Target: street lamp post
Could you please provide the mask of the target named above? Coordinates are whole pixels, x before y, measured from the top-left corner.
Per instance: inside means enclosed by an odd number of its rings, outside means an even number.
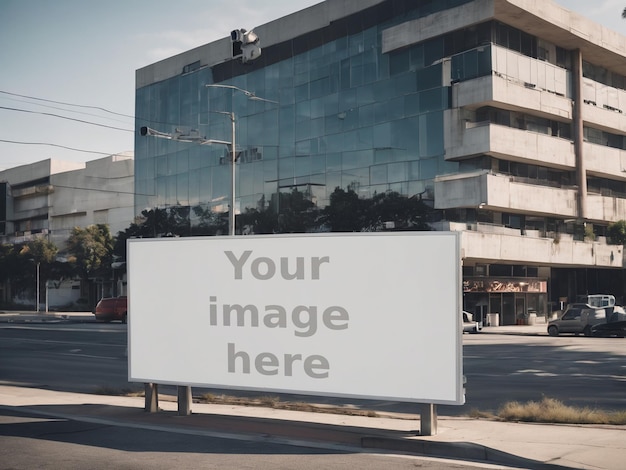
[[[197,130],[192,130],[186,133],[178,129],[173,133],[169,133],[161,132],[145,126],[140,129],[141,136],[149,136],[184,142],[196,143],[201,145],[216,144],[221,144],[229,146],[231,155],[229,162],[230,166],[230,186],[229,219],[229,235],[235,236],[235,215],[236,193],[236,163],[237,159],[236,150],[236,116],[234,111],[229,112],[225,111],[214,111],[217,113],[229,116],[231,123],[231,138],[230,142],[221,140],[209,139],[199,134]],[[232,85],[214,84],[206,84],[205,87],[214,88],[225,88],[240,92],[252,100],[261,101],[278,104],[278,102],[256,96],[254,93]]]
[[[234,112],[229,113],[231,121],[231,157],[230,161],[231,171],[231,186],[229,218],[229,235],[234,236],[235,234],[235,214],[236,192],[236,121]]]
[[[231,169],[231,186],[229,220],[229,235],[235,235],[235,215],[236,193],[236,119],[234,111],[226,112],[216,111],[216,113],[230,115],[232,129],[231,132],[231,157],[230,161]],[[259,97],[255,93],[238,87],[233,85],[217,84],[206,84],[205,87],[210,88],[223,88],[241,92],[251,100],[268,102],[271,103],[278,104],[278,102]]]
[[[36,265],[36,313],[38,314],[40,310],[39,299],[40,301],[40,285],[39,287],[40,279],[40,262],[37,262]]]

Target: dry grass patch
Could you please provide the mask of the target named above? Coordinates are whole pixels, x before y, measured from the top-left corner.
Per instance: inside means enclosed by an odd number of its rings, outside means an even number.
[[[144,397],[144,390],[140,391],[129,388],[118,388],[104,385],[102,386],[96,387],[93,393],[97,395],[121,396],[138,397]]]
[[[497,415],[496,417],[492,412],[487,412],[477,409],[471,409],[468,414],[468,417],[476,419],[497,419]]]
[[[565,405],[560,401],[555,399],[544,397],[540,402],[532,401],[526,403],[514,402],[506,403],[499,411],[497,416],[501,419],[508,421],[516,421],[546,423],[622,425],[626,424],[626,411],[618,411],[612,412],[588,408],[578,408]]]
[[[341,407],[329,406],[299,402],[282,402],[279,397],[273,396],[264,396],[257,398],[240,398],[227,395],[216,395],[209,393],[201,395],[199,402],[218,404],[244,406],[259,406],[276,409],[285,410],[309,412],[314,412],[355,416],[377,417],[376,412],[369,410],[362,410],[350,407],[340,406]]]

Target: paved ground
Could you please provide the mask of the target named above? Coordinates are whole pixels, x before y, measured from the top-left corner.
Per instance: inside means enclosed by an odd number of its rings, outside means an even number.
[[[89,395],[0,385],[0,409],[27,411],[41,415],[87,422],[165,431],[166,432],[296,444],[324,448],[362,449],[390,451],[484,462],[521,468],[544,469],[574,468],[579,469],[622,469],[626,448],[626,426],[576,426],[512,423],[467,418],[439,417],[437,424],[437,434],[433,436],[419,436],[419,416],[393,414],[377,417],[350,416],[333,414],[278,410],[272,408],[193,403],[190,416],[179,416],[176,402],[160,399],[158,413],[144,412],[144,398]]]
[[[193,403],[191,416],[179,416],[176,402],[160,397],[160,412],[152,413],[144,412],[144,398],[120,397],[80,394],[0,385],[0,408],[25,410],[54,417],[180,433],[247,439],[256,439],[324,447],[338,446],[348,449],[385,450],[484,462],[521,468],[546,469],[623,469],[626,455],[626,426],[557,425],[513,423],[461,417],[438,417],[435,436],[419,436],[420,423],[418,415],[388,414],[378,417],[348,416],[342,414],[312,413],[257,407]],[[37,314],[12,312],[0,314],[0,322],[74,321],[94,321],[90,312]],[[546,324],[540,323],[528,326],[485,327],[483,334],[546,335]]]

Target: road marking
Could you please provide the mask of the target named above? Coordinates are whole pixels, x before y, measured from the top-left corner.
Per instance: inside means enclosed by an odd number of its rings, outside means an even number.
[[[100,359],[118,360],[121,358],[119,357],[115,357],[101,356],[84,354],[68,353],[57,353],[58,355],[67,356],[78,357],[82,357]]]

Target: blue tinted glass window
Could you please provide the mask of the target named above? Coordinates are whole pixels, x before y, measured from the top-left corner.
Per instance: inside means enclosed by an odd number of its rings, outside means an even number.
[[[425,66],[432,64],[440,59],[444,57],[444,42],[443,37],[439,37],[430,40],[424,43],[424,62]]]
[[[445,98],[447,95],[444,88],[436,88],[434,89],[428,90],[420,92],[419,97],[420,108],[420,112],[426,112],[440,110],[447,108]]]
[[[388,165],[388,181],[391,183],[405,181],[407,178],[406,163],[393,163]]]
[[[417,89],[418,91],[430,89],[442,86],[442,64],[436,64],[436,65],[428,67],[419,71],[416,76],[417,78]]]
[[[329,153],[326,157],[326,161],[327,171],[331,172],[341,170],[341,154],[339,153]]]
[[[410,48],[409,53],[409,68],[412,70],[420,69],[424,67],[424,45],[417,45]]]
[[[477,49],[477,65],[478,75],[481,76],[487,75],[491,73],[492,69],[491,50],[491,46],[482,46]]]
[[[311,173],[311,157],[307,155],[308,156],[300,156],[295,159],[295,167],[294,172],[296,177],[307,176]]]
[[[387,181],[387,165],[375,165],[370,168],[370,180],[371,184],[385,184]]]
[[[409,71],[410,59],[410,53],[409,49],[405,49],[395,52],[395,51],[389,54],[389,65],[390,75],[392,76],[403,73]]]
[[[373,125],[374,121],[374,105],[367,105],[359,107],[359,127],[369,127]]]
[[[437,158],[430,158],[428,159],[424,159],[420,160],[420,174],[422,178],[426,178],[430,179],[435,177],[437,173]]]
[[[392,147],[391,130],[391,124],[388,122],[374,126],[373,131],[373,143],[375,148],[388,148]]]
[[[404,106],[405,111],[405,115],[408,116],[414,115],[420,113],[419,102],[419,93],[411,93],[404,97],[405,101]]]
[[[278,170],[279,179],[290,178],[294,178],[295,158],[293,157],[286,158],[284,157],[278,160],[279,165]]]
[[[346,171],[342,172],[342,187],[345,188],[351,187],[358,188],[365,188],[369,183],[369,168],[356,168]]]
[[[299,122],[296,126],[296,132],[295,136],[297,141],[300,141],[311,138],[310,127],[310,121],[306,120]],[[296,151],[298,151],[296,145]]]
[[[308,155],[311,153],[310,144],[310,140],[307,139],[302,141],[296,142],[296,155],[299,156]]]

